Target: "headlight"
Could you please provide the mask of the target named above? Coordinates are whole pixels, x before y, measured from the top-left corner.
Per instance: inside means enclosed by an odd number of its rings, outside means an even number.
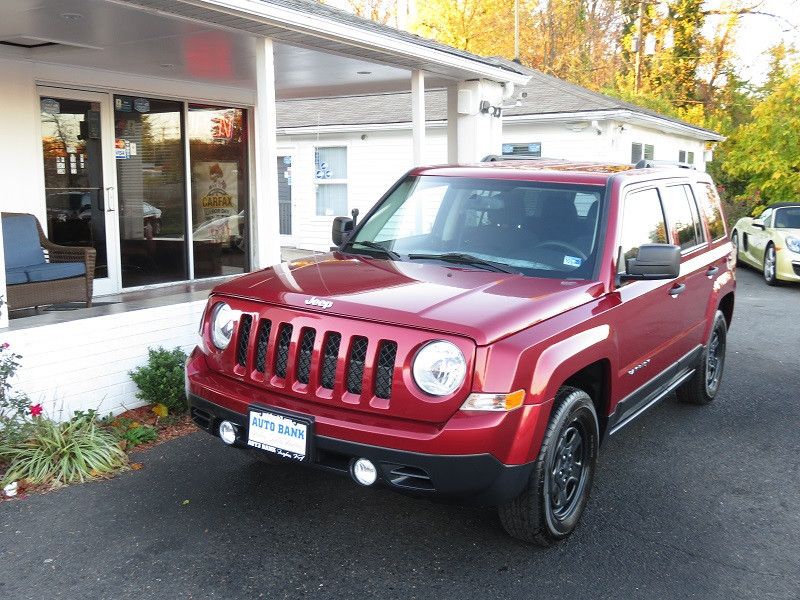
[[[234,326],[238,313],[232,309],[228,304],[221,302],[214,306],[211,316],[211,338],[213,343],[218,349],[223,350],[229,345],[233,334]]]
[[[443,341],[432,341],[420,349],[414,359],[412,372],[415,382],[424,392],[436,396],[443,396],[451,394],[463,384],[466,374],[466,362],[464,356],[457,346],[449,342]]]
[[[785,239],[788,249],[796,253],[800,253],[800,238],[795,237],[791,236],[787,236]]]

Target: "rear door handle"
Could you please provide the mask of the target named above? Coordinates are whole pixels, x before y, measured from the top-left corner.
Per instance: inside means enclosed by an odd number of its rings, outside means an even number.
[[[709,268],[706,272],[706,276],[710,279],[711,278],[719,272],[719,267],[714,266]]]
[[[686,285],[684,284],[677,284],[670,288],[669,293],[672,297],[675,297],[682,293],[686,290]]]

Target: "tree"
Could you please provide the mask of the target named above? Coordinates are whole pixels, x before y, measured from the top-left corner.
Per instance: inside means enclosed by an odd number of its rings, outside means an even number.
[[[357,16],[372,20],[382,24],[388,24],[396,17],[397,9],[397,4],[396,0],[347,0],[347,3],[350,8],[351,12]]]
[[[800,65],[795,65],[788,76],[781,82],[774,85],[774,89],[752,111],[753,120],[740,128],[730,137],[722,168],[729,176],[747,180],[743,195],[752,202],[766,205],[782,201],[795,201],[800,195]]]

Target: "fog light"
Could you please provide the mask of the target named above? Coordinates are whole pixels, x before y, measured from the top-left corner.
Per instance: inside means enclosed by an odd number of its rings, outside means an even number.
[[[375,465],[367,459],[363,458],[360,458],[354,462],[351,470],[353,478],[360,484],[365,486],[369,486],[375,483],[378,474]]]
[[[220,423],[219,428],[219,435],[223,442],[229,445],[231,445],[235,443],[237,437],[237,433],[236,428],[232,422],[225,420]]]

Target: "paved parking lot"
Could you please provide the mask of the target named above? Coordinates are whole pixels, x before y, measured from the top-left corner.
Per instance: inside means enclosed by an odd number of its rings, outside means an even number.
[[[579,531],[570,541],[548,550],[535,549],[505,537],[493,510],[438,505],[379,490],[361,490],[348,480],[310,470],[262,465],[201,433],[168,443],[137,457],[145,467],[108,481],[78,486],[21,501],[0,504],[0,598],[407,598],[722,598],[797,599],[800,595],[800,340],[800,287],[767,288],[755,272],[740,269],[735,322],[729,338],[728,362],[720,398],[708,408],[688,407],[670,399],[609,443],[603,451],[593,496]]]

